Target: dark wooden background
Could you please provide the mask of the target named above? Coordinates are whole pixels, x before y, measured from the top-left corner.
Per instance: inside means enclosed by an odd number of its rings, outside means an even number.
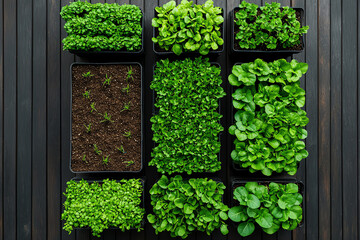
[[[69,150],[69,67],[73,61],[84,61],[62,50],[61,41],[66,35],[59,12],[63,5],[68,4],[68,0],[1,0],[0,9],[0,115],[0,157],[0,238],[5,240],[52,239],[92,239],[90,231],[76,231],[70,235],[63,231],[60,217],[62,210],[63,194],[67,181],[73,177],[68,168]],[[306,184],[305,199],[305,225],[292,232],[281,231],[271,237],[258,231],[250,239],[345,239],[352,240],[359,239],[359,210],[360,186],[358,157],[359,145],[359,97],[358,75],[360,47],[360,5],[357,0],[279,0],[282,4],[305,8],[306,24],[311,26],[306,38],[306,51],[294,57],[308,63],[310,68],[302,83],[307,92],[306,110],[310,119],[307,129],[309,134],[306,144],[310,155],[301,165],[296,177]],[[154,5],[162,4],[168,0],[116,0],[119,3],[132,3],[140,6],[145,13],[146,22],[145,37],[145,54],[143,58],[133,59],[145,65],[145,119],[148,124],[152,107],[152,93],[149,88],[155,56],[152,50],[151,36],[152,32],[151,21]],[[217,58],[223,69],[224,87],[228,94],[221,102],[222,122],[226,130],[232,119],[231,106],[231,89],[225,80],[234,62],[252,60],[254,56],[229,58],[229,44],[226,45],[226,51]],[[228,193],[224,200],[229,204],[231,180],[236,177],[250,179],[249,175],[233,172],[229,155],[233,145],[226,131],[221,136],[222,146],[221,159],[223,163],[222,171],[217,174],[228,186]],[[111,240],[170,239],[167,234],[156,235],[148,223],[143,232],[124,233],[113,231],[105,232],[102,239]],[[146,177],[146,192],[160,175],[152,168],[146,167],[142,173],[128,177]],[[241,0],[215,0],[216,5],[223,7],[228,14]],[[225,239],[217,232],[210,237],[200,233],[193,234],[188,239],[209,240]],[[145,132],[146,144],[145,155],[148,163],[151,150],[151,131],[148,126]],[[241,239],[232,227],[228,239]],[[229,43],[229,24],[226,20],[227,38],[225,43]],[[147,211],[151,211],[148,194],[146,200]],[[265,0],[251,0],[261,5]],[[118,61],[127,61],[130,59],[114,59]],[[112,4],[115,0],[105,0]],[[197,0],[198,4],[206,0]]]

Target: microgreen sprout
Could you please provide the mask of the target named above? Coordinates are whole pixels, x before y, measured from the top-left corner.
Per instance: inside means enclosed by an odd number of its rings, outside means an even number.
[[[88,163],[88,161],[86,159],[86,155],[84,153],[82,160],[83,161],[86,163]]]
[[[134,161],[130,160],[132,161],[127,161],[123,162],[126,164],[126,168],[127,167],[131,165],[134,164]]]
[[[126,92],[128,95],[130,88],[129,84],[127,84],[127,87],[122,88],[122,92]]]
[[[109,161],[110,160],[109,155],[105,157],[104,155],[102,158],[103,164],[107,165]]]
[[[94,76],[93,73],[92,75],[90,71],[86,72],[88,73],[83,73],[82,76],[86,78]]]
[[[103,83],[103,86],[107,85],[110,86],[111,80],[111,75],[109,78],[106,73],[106,77]]]
[[[132,66],[131,66],[127,68],[129,69],[128,70],[126,78],[127,81],[132,80],[134,80],[132,68]]]
[[[126,132],[122,135],[128,138],[131,138],[131,131],[127,131],[129,132]]]
[[[92,124],[91,123],[87,125],[85,123],[84,125],[86,129],[86,132],[89,133],[91,132],[91,126]]]
[[[97,145],[95,144],[93,144],[94,150],[94,151],[97,155],[101,155],[102,153],[101,149],[100,151]]]
[[[115,121],[111,120],[111,115],[106,112],[102,115],[104,119],[101,121],[99,122],[113,122]]]
[[[95,102],[92,102],[90,106],[91,108],[91,112],[95,111],[96,113],[97,111],[95,107]]]
[[[123,145],[120,145],[122,146],[115,148],[122,153],[126,153],[125,152]]]
[[[86,91],[82,94],[84,98],[89,99],[90,97],[90,90],[88,91],[84,90]]]
[[[127,103],[124,103],[123,109],[119,112],[128,111],[129,110],[131,105],[131,101]]]

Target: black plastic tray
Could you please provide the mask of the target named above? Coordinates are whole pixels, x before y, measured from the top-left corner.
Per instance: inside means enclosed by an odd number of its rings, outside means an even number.
[[[197,177],[206,178],[210,173],[210,175],[214,175],[218,173],[221,169],[219,171],[215,172],[194,172],[190,175]],[[156,97],[157,93],[153,90],[152,89],[153,94],[152,105],[152,116],[153,116],[159,113],[158,108],[155,107]],[[171,177],[175,176],[176,175],[181,175],[184,179],[188,179],[189,175],[185,172],[180,173],[178,172],[168,175]],[[220,64],[216,62],[210,62],[211,65],[214,65],[218,67],[223,71]],[[221,113],[221,109],[220,98],[218,101],[218,111],[220,115]],[[220,143],[221,145],[221,139],[220,139],[223,132],[225,132],[225,128],[224,127],[224,131],[219,133],[218,136],[218,140]],[[221,151],[219,151],[218,155],[217,153],[218,159],[218,161],[221,162]],[[154,76],[156,66],[156,62],[153,66],[153,75],[151,76]],[[153,147],[157,146],[156,145],[155,141],[154,143],[153,141]],[[219,124],[221,124],[221,120],[219,120]]]
[[[71,97],[70,104],[70,114],[69,118],[70,126],[70,149],[69,168],[72,173],[87,174],[92,174],[115,173],[137,173],[141,172],[143,168],[145,143],[144,134],[145,130],[144,117],[144,93],[143,86],[144,88],[143,81],[143,67],[140,63],[136,62],[122,62],[100,63],[93,63],[79,62],[75,62],[71,64],[70,69],[70,99]],[[72,68],[76,65],[137,65],[140,67],[141,73],[141,80],[140,78],[141,84],[141,166],[139,170],[137,171],[73,171],[71,166],[72,152]]]
[[[139,178],[143,187],[142,197],[141,202],[140,204],[143,209],[145,209],[145,180]],[[81,178],[74,178],[70,180],[78,181],[82,180],[82,179],[88,182],[88,183],[92,183],[96,182],[101,183],[104,181],[102,180],[89,180]],[[91,228],[89,227],[85,227],[81,228],[77,227],[78,228],[74,228],[74,230],[91,230]],[[144,217],[141,223],[141,227],[144,228],[145,224],[146,214],[145,212]],[[120,230],[119,228],[115,227],[110,227],[107,229],[116,230]],[[132,228],[129,229],[132,230],[137,229],[132,227]],[[118,179],[117,182],[120,182]]]
[[[233,169],[238,172],[240,172],[245,173],[243,172],[249,173],[255,175],[261,173],[260,177],[262,175],[261,171],[257,171],[253,173],[250,173],[248,168],[244,168],[239,165],[240,164],[235,163],[233,159],[231,157],[230,159],[232,162]],[[235,124],[234,123],[234,116],[236,111],[231,101],[231,114],[232,118],[231,121],[231,125]],[[280,173],[274,172],[273,172],[271,176],[267,176],[270,177],[284,175],[293,176],[291,175],[284,171]],[[233,147],[234,145],[235,136],[231,135],[231,143]],[[231,95],[234,93],[234,86],[230,85]],[[305,160],[306,159],[302,159],[302,161],[298,162],[297,167],[297,169],[299,169],[301,162]],[[238,62],[232,66],[244,64],[242,62]],[[231,67],[230,72],[231,74],[232,68],[232,67]]]
[[[235,25],[236,25],[234,21],[235,17],[235,12],[241,8],[237,7],[236,7],[229,13],[231,33],[231,52],[234,54],[240,54],[238,53],[247,54],[273,54],[275,53],[280,54],[284,56],[288,56],[299,53],[303,52],[305,48],[305,40],[304,36],[300,36],[300,40],[302,48],[301,50],[285,50],[287,49],[281,50],[264,50],[248,49],[244,49],[238,50],[240,49],[235,49],[235,33]],[[301,8],[291,8],[299,12],[300,12],[300,22],[301,26],[305,26],[304,10]]]
[[[78,50],[69,50],[69,52],[76,55],[80,57],[87,58],[109,57],[111,56],[122,57],[135,56],[140,55],[144,53],[144,36],[145,38],[144,31],[145,27],[144,23],[145,19],[144,13],[142,11],[143,16],[141,22],[142,28],[141,45],[141,49],[137,51],[114,51],[104,50],[96,51],[90,50],[92,51]]]
[[[223,38],[224,42],[222,46],[221,47],[220,45],[218,50],[210,50],[208,54],[206,55],[201,55],[198,51],[188,52],[183,52],[179,55],[181,56],[185,56],[189,57],[196,56],[218,55],[224,52],[225,47],[226,43],[225,31],[224,22],[226,21],[223,8],[221,8],[222,10],[222,15],[224,19],[224,21],[220,26],[221,33]],[[155,53],[156,54],[162,56],[177,56],[174,52],[170,51],[162,50],[160,50],[160,47],[153,42],[153,50]],[[157,35],[157,28],[153,27],[153,37],[155,38]],[[157,17],[157,13],[155,9],[154,10],[154,16]]]
[[[295,179],[273,179],[275,180],[269,179],[265,179],[259,178],[257,179],[251,179],[245,180],[235,179],[232,181],[231,190],[231,206],[235,206],[236,205],[236,201],[233,197],[235,188],[240,186],[244,186],[247,182],[255,182],[260,183],[263,185],[268,185],[272,182],[280,184],[284,184],[293,183],[297,184],[299,187],[299,192],[302,196],[303,197],[303,201],[300,206],[302,207],[303,211],[303,218],[299,225],[297,226],[301,228],[304,224],[305,214],[305,200],[304,196],[305,190],[305,186],[303,182]],[[235,222],[230,221],[233,223]]]

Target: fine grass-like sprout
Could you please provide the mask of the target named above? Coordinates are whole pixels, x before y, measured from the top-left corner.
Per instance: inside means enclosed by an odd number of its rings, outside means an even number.
[[[109,78],[106,73],[106,77],[103,83],[103,86],[108,85],[106,86],[110,86],[111,80],[111,75]]]
[[[126,80],[128,81],[132,80],[133,81],[134,80],[132,66],[128,67],[128,72],[127,73]]]
[[[123,109],[119,112],[121,112],[130,110],[131,102],[131,101],[127,103],[124,103]]]
[[[90,90],[88,91],[86,91],[82,94],[84,98],[89,99],[90,97]]]
[[[92,124],[91,123],[87,125],[84,124],[85,128],[86,128],[86,132],[89,133],[91,132],[91,126]]]
[[[122,88],[122,92],[126,92],[128,95],[130,88],[129,84],[127,84],[127,87]]]
[[[130,139],[131,137],[131,131],[128,131],[124,133],[123,136],[124,136]]]
[[[127,161],[123,162],[127,165],[125,166],[128,167],[133,164],[134,164],[134,162],[132,159],[131,161]]]
[[[94,76],[93,73],[92,75],[90,71],[87,72],[82,74],[83,77],[88,78]]]
[[[122,146],[115,148],[121,153],[125,153],[125,151],[123,145],[120,145]]]
[[[113,122],[115,121],[111,120],[111,115],[106,112],[102,115],[102,114],[99,114],[103,116],[104,119],[100,121],[101,123],[104,122]]]
[[[83,161],[86,163],[88,163],[88,161],[86,159],[86,155],[84,153],[82,160]]]
[[[109,155],[105,157],[104,155],[102,158],[103,164],[106,165],[107,165],[110,160]]]
[[[98,147],[96,144],[93,144],[94,151],[97,155],[101,155],[102,153],[102,152]]]
[[[97,109],[95,107],[95,102],[93,102],[90,104],[91,110],[90,112],[94,112],[93,111],[97,112]]]

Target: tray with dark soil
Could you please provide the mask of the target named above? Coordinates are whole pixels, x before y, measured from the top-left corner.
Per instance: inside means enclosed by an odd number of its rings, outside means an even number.
[[[70,170],[75,173],[118,172],[140,172],[142,168],[142,151],[143,147],[142,134],[142,106],[142,66],[138,63],[74,63],[71,67],[72,90],[71,123],[71,149]]]

